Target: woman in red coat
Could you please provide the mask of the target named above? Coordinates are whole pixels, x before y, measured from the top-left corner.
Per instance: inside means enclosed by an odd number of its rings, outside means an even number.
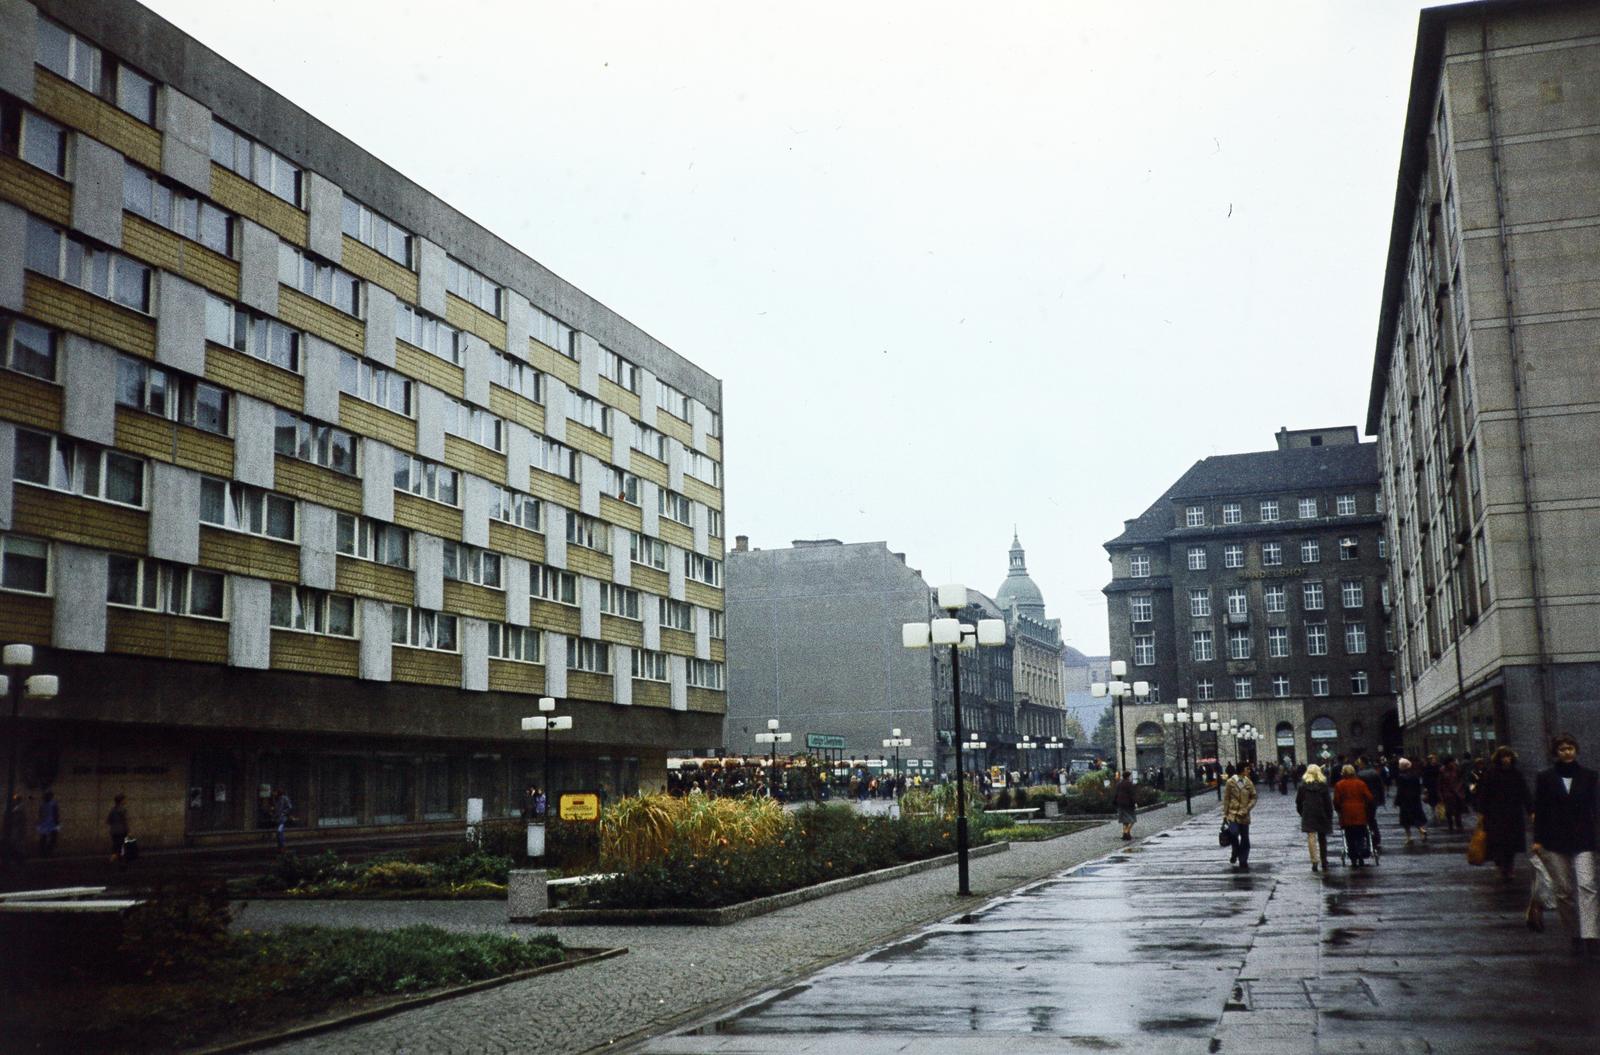
[[[1333,788],[1333,800],[1348,851],[1354,867],[1363,867],[1368,854],[1367,827],[1373,808],[1374,796],[1367,784],[1357,776],[1354,766],[1346,765],[1341,771],[1341,778]]]

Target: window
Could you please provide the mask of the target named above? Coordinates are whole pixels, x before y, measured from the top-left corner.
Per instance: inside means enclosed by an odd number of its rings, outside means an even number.
[[[1233,678],[1234,696],[1236,700],[1250,699],[1253,694],[1252,678],[1248,676],[1237,676]]]
[[[353,434],[345,430],[313,422],[280,408],[276,412],[275,439],[275,451],[280,454],[317,464],[347,475],[357,476],[356,440]]]
[[[1260,521],[1265,522],[1275,522],[1280,519],[1279,504],[1277,500],[1262,500],[1259,504]]]
[[[407,529],[371,519],[339,514],[336,521],[336,549],[338,553],[403,569],[411,569],[411,536]]]
[[[275,584],[271,587],[270,624],[273,628],[348,638],[356,637],[355,601],[353,597],[335,594],[304,587]]]
[[[567,415],[570,420],[607,435],[611,435],[612,425],[612,410],[597,400],[569,387],[567,391],[568,395]]]
[[[1242,544],[1229,544],[1224,546],[1224,568],[1235,569],[1244,568],[1244,548]]]
[[[394,473],[394,489],[455,507],[461,504],[459,473],[454,469],[412,456],[397,452]]]
[[[658,608],[660,627],[688,632],[694,631],[694,610],[692,606],[684,602],[672,600],[668,598],[658,598]]]
[[[500,314],[501,288],[483,275],[452,257],[447,257],[446,289],[489,314],[498,318]]]
[[[1379,535],[1377,539],[1377,555],[1381,560],[1387,557],[1387,544],[1386,536]]]
[[[497,487],[496,496],[490,508],[491,518],[502,522],[534,531],[542,531],[542,505],[539,499],[533,496],[504,487]]]
[[[412,235],[403,228],[350,197],[344,196],[342,210],[342,232],[404,267],[411,267]]]
[[[709,637],[714,640],[725,640],[725,613],[714,609],[707,609],[709,628]]]
[[[663,380],[657,379],[656,392],[656,405],[676,417],[686,422],[692,422],[692,404],[688,396]]]
[[[1153,602],[1152,595],[1134,595],[1130,597],[1130,603],[1131,621],[1136,623],[1143,622],[1151,622],[1153,614]]]
[[[602,674],[609,674],[611,670],[611,660],[610,645],[604,642],[569,636],[567,640],[567,666],[569,670]]]
[[[1241,660],[1250,659],[1252,652],[1252,642],[1249,630],[1244,628],[1229,628],[1228,635],[1229,658],[1233,660]]]
[[[1277,542],[1265,542],[1261,547],[1262,563],[1264,567],[1279,566],[1283,565],[1282,544]]]
[[[1282,584],[1268,584],[1263,588],[1264,610],[1268,613],[1282,613],[1286,611],[1286,587]]]
[[[665,653],[641,649],[633,649],[631,655],[631,675],[636,679],[660,682],[666,682],[668,678],[668,659]]]
[[[67,178],[68,133],[61,125],[12,103],[9,99],[0,98],[0,153],[17,157],[29,164],[58,177]]]
[[[544,403],[543,375],[531,366],[508,355],[495,351],[493,357],[496,375],[493,380],[503,388],[520,395],[536,403]]]
[[[1291,691],[1290,678],[1287,674],[1277,674],[1272,677],[1272,693],[1274,697],[1281,698],[1288,697]]]
[[[602,494],[614,497],[618,500],[637,506],[641,505],[639,478],[613,466],[602,465],[601,469],[604,479]]]
[[[1315,673],[1311,675],[1312,696],[1328,696],[1330,688],[1330,680],[1328,675],[1324,673]]]
[[[149,314],[152,268],[119,253],[99,248],[76,235],[70,235],[29,214],[27,221],[26,252],[26,267],[142,313]]]
[[[299,372],[300,333],[271,318],[256,314],[216,296],[208,296],[206,314],[206,340],[240,351],[289,371]]]
[[[663,462],[668,460],[667,436],[638,422],[633,422],[633,431],[632,448]]]
[[[347,352],[341,352],[340,391],[408,417],[413,413],[413,381],[399,373]]]
[[[450,614],[419,609],[396,606],[391,609],[392,643],[400,646],[449,652],[458,652],[457,633],[457,616]]]
[[[124,209],[228,257],[232,255],[234,221],[232,215],[207,201],[186,192],[169,188],[152,173],[131,162],[125,162],[123,196]]]
[[[1344,627],[1345,641],[1345,647],[1347,654],[1364,654],[1367,650],[1367,634],[1365,622],[1346,622]]]
[[[1326,622],[1306,622],[1305,629],[1308,655],[1319,656],[1328,654],[1328,645],[1327,626]]]
[[[1318,513],[1317,499],[1313,498],[1300,498],[1298,501],[1298,517],[1301,519],[1312,519],[1317,517]]]
[[[1351,695],[1365,695],[1370,693],[1368,673],[1362,669],[1351,673]]]
[[[634,532],[630,532],[630,561],[663,571],[668,570],[666,545],[660,540]]]
[[[49,570],[49,544],[45,541],[10,535],[0,535],[0,589],[48,595],[50,589]]]
[[[723,691],[725,683],[723,664],[706,660],[690,659],[687,662],[687,683],[688,687]]]
[[[569,511],[566,516],[566,536],[568,543],[604,553],[611,553],[610,536],[610,526],[602,521],[574,512]]]
[[[1202,662],[1215,660],[1213,634],[1212,630],[1198,630],[1192,632],[1192,656],[1195,661]]]
[[[1204,546],[1190,546],[1187,550],[1187,565],[1189,570],[1194,571],[1206,570],[1207,564],[1207,552]]]
[[[481,585],[497,589],[502,588],[501,556],[497,553],[446,539],[443,543],[443,574],[446,579]]]
[[[107,604],[141,608],[176,615],[221,619],[225,617],[224,598],[226,578],[222,573],[146,559],[112,554],[108,556]]]
[[[1236,502],[1223,503],[1223,524],[1228,525],[1241,523],[1242,519],[1242,508],[1240,503]]]
[[[636,621],[641,620],[640,595],[638,590],[614,584],[602,582],[600,586],[600,610],[604,613]]]
[[[301,170],[273,151],[214,119],[212,128],[211,147],[212,160],[296,207],[301,205],[302,176]]]
[[[1151,571],[1151,563],[1149,554],[1139,553],[1130,555],[1130,576],[1136,578],[1150,577]]]
[[[1339,543],[1339,557],[1341,561],[1358,559],[1359,554],[1359,545],[1356,536],[1341,536]]]
[[[638,370],[636,366],[608,348],[601,346],[601,355],[599,371],[602,376],[630,392],[638,393]]]
[[[1227,609],[1230,617],[1245,617],[1248,613],[1248,600],[1247,591],[1242,587],[1228,588],[1227,595]]]
[[[1206,678],[1196,680],[1195,695],[1196,701],[1211,701],[1215,699],[1214,679]]]
[[[719,438],[722,434],[721,415],[719,411],[708,411],[707,435]]]
[[[0,317],[0,363],[8,369],[52,382],[56,380],[59,345],[59,334],[55,331],[23,319]]]
[[[685,575],[689,580],[720,588],[722,584],[722,561],[685,550],[684,557]]]
[[[99,94],[101,86],[102,58],[98,48],[63,27],[41,16],[37,20],[36,50],[35,57],[37,63],[92,93]]]
[[[569,572],[541,565],[533,568],[530,577],[531,594],[533,598],[576,607],[578,603],[576,592],[576,576]]]
[[[1356,505],[1356,496],[1353,494],[1343,494],[1336,497],[1336,514],[1340,516],[1349,516],[1356,515],[1357,510]]]
[[[496,451],[504,451],[504,432],[502,419],[488,410],[459,401],[447,400],[444,427],[446,434],[457,436]]]
[[[65,492],[141,508],[144,504],[145,462],[139,458],[59,436],[17,428],[15,434],[14,479]]]
[[[337,266],[320,261],[286,243],[280,243],[279,278],[281,283],[296,289],[344,313],[359,317],[361,313],[360,280]]]
[[[692,525],[692,503],[687,497],[664,488],[658,488],[658,510],[660,515],[683,525]]]
[[[539,630],[491,622],[488,627],[488,654],[490,658],[537,664],[544,662],[543,645],[543,634]]]
[[[545,439],[535,444],[533,467],[556,476],[575,482],[579,481],[579,461],[573,450],[553,440]]]
[[[1325,606],[1324,587],[1320,581],[1307,582],[1302,585],[1303,599],[1303,608],[1307,611],[1322,611]]]
[[[202,476],[200,499],[200,519],[202,523],[237,531],[294,542],[296,538],[297,504],[293,499],[234,481]]]
[[[1205,507],[1198,505],[1187,506],[1185,512],[1185,527],[1200,527],[1205,526]]]
[[[1320,542],[1316,539],[1303,539],[1300,544],[1301,561],[1308,564],[1320,562]]]
[[[1289,632],[1286,627],[1269,627],[1267,631],[1268,656],[1274,658],[1283,658],[1290,656]]]
[[[715,487],[721,487],[721,467],[719,463],[705,454],[691,450],[686,450],[684,473]]]
[[[576,359],[576,331],[570,326],[534,305],[531,310],[531,337],[548,347],[569,358]]]
[[[1362,580],[1343,580],[1341,584],[1341,592],[1342,608],[1361,608],[1364,604],[1364,589]]]
[[[708,535],[714,538],[724,538],[724,525],[723,514],[720,510],[707,508]]]
[[[1207,617],[1211,615],[1210,588],[1189,588],[1189,609],[1192,617]]]
[[[415,309],[403,302],[396,302],[396,338],[455,365],[461,365],[463,357],[463,334],[449,324]]]
[[[229,434],[229,393],[218,386],[169,371],[138,358],[119,354],[116,396],[117,404],[169,419],[220,435]]]

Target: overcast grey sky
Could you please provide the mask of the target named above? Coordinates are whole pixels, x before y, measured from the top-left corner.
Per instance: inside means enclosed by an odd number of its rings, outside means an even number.
[[[724,381],[728,531],[764,548],[812,537],[887,541],[933,582],[961,581],[992,594],[1002,581],[1014,522],[1036,578],[1069,643],[1092,654],[1106,649],[1104,543],[1201,456],[1270,448],[1276,429],[1363,423],[1418,4],[1410,0],[1098,3],[762,2],[389,2],[146,0],[165,17]]]

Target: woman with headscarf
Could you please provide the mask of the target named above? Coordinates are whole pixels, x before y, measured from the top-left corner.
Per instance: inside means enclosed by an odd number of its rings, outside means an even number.
[[[1399,813],[1399,820],[1406,833],[1406,845],[1413,843],[1411,830],[1414,826],[1419,829],[1422,838],[1425,842],[1428,836],[1427,823],[1427,813],[1424,803],[1424,781],[1409,759],[1401,758],[1398,762],[1398,771],[1395,777],[1395,804]]]
[[[1371,816],[1374,797],[1366,783],[1358,777],[1354,766],[1347,764],[1341,769],[1341,778],[1334,787],[1332,796],[1349,855],[1355,868],[1363,867],[1370,852],[1368,840],[1368,826]]]
[[[1320,766],[1314,764],[1306,766],[1296,798],[1296,807],[1301,819],[1301,831],[1306,833],[1312,872],[1327,869],[1327,839],[1331,831],[1334,809],[1331,791]]]
[[[1526,820],[1532,801],[1525,779],[1517,767],[1517,756],[1511,748],[1502,746],[1495,751],[1478,785],[1478,808],[1488,842],[1488,857],[1497,865],[1504,880],[1512,879],[1515,855],[1526,850]]]

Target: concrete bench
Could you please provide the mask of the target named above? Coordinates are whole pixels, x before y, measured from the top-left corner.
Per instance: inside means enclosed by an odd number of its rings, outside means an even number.
[[[0,903],[0,914],[45,913],[64,915],[112,914],[121,913],[143,903],[141,899],[106,899],[98,900],[8,900]]]
[[[997,809],[986,809],[985,812],[989,814],[1005,816],[1012,816],[1018,819],[1022,819],[1033,816],[1039,813],[1040,807],[1029,807],[1025,808]]]
[[[97,897],[105,893],[107,888],[103,886],[78,886],[38,890],[16,891],[0,893],[0,903],[11,901],[51,901],[84,899]]]

